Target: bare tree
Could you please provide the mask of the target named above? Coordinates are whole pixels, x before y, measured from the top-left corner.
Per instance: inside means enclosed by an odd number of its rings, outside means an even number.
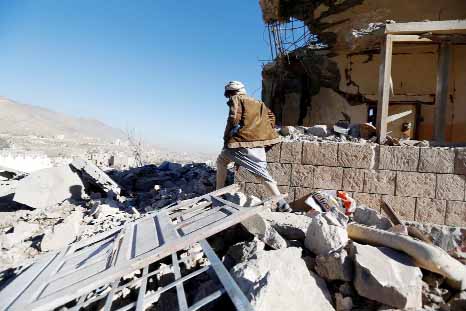
[[[145,146],[144,142],[142,138],[137,136],[134,128],[129,129],[128,127],[125,132],[132,154],[135,160],[135,164],[138,166],[142,166],[147,164],[145,153]]]

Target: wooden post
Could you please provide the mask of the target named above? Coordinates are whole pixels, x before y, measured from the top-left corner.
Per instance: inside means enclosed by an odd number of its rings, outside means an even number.
[[[439,53],[439,57],[437,75],[436,97],[435,108],[434,138],[434,140],[441,143],[445,142],[446,114],[448,99],[448,94],[449,76],[451,57],[451,51],[452,51],[450,43],[442,42],[440,46]]]
[[[390,90],[391,69],[392,57],[392,50],[393,46],[392,35],[388,34],[382,46],[381,51],[381,63],[379,71],[378,99],[377,114],[377,122],[376,126],[377,130],[377,135],[379,143],[384,143],[386,139],[387,131],[387,124]]]

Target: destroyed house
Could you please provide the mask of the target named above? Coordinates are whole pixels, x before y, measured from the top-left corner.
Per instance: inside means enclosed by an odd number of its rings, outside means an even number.
[[[260,0],[263,16],[269,32],[272,60],[263,67],[263,100],[274,112],[282,125],[299,125],[310,126],[318,124],[333,125],[343,118],[342,113],[348,114],[352,123],[371,123],[378,128],[379,134],[416,139],[458,144],[466,141],[466,2],[462,0],[416,0],[407,2],[400,0],[362,0],[330,1],[308,0],[296,1],[274,0]],[[405,112],[399,119],[390,120],[389,116]]]

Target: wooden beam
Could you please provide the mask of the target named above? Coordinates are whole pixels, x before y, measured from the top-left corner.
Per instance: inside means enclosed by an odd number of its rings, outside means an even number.
[[[438,21],[416,22],[400,23],[386,24],[385,34],[411,34],[431,32],[453,33],[460,32],[464,32],[466,29],[466,20],[448,20],[444,21]]]
[[[452,51],[451,44],[447,43],[442,43],[440,46],[437,76],[436,98],[435,109],[434,137],[434,140],[442,144],[445,141],[446,113],[448,101],[448,95],[449,75]]]
[[[392,52],[393,44],[391,35],[386,35],[386,38],[383,44],[381,51],[381,62],[379,72],[378,100],[377,113],[377,122],[376,126],[377,130],[377,135],[379,143],[384,143],[386,138],[387,132],[388,106],[389,106],[390,92],[391,67],[392,59]]]
[[[432,40],[430,38],[422,37],[419,35],[392,35],[392,41],[395,42],[431,42]]]

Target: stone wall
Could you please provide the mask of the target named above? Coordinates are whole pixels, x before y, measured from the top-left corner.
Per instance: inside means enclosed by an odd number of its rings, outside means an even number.
[[[405,146],[380,146],[376,144],[339,143],[323,142],[284,142],[273,147],[267,154],[269,170],[278,183],[281,191],[289,194],[288,200],[295,209],[305,209],[304,200],[312,191],[320,189],[331,190],[343,190],[351,194],[358,202],[380,211],[382,199],[389,203],[399,214],[405,220],[448,225],[466,226],[466,193],[465,189],[466,171],[466,148],[424,148]],[[260,180],[242,168],[235,175],[235,181],[244,187],[245,192],[262,198],[268,196]]]

